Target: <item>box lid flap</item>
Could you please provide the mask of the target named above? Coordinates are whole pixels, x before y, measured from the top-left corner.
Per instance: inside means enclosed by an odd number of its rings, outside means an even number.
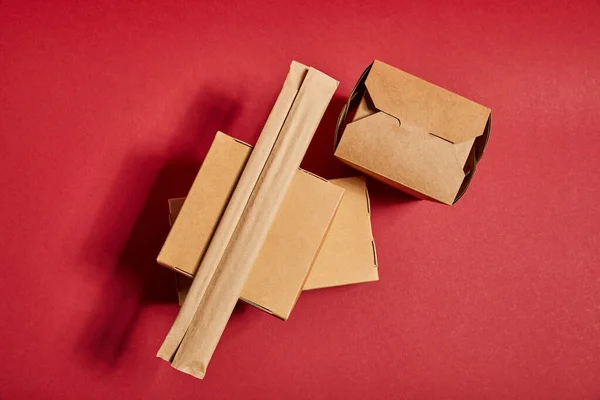
[[[366,87],[376,108],[399,119],[401,124],[419,127],[436,136],[454,143],[458,143],[482,135],[490,114],[490,109],[449,91],[400,70],[377,60],[373,64],[366,78]]]

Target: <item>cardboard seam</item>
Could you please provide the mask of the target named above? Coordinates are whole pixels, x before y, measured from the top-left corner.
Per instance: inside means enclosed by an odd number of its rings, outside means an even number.
[[[378,262],[376,248],[373,237],[371,240],[371,241],[373,253],[374,258],[375,268],[378,268]]]
[[[194,275],[191,274],[186,271],[183,270],[179,268],[175,267],[176,268],[171,268],[177,272],[181,273],[181,274],[191,278],[194,278]]]
[[[363,119],[368,117],[382,110],[377,109],[374,104],[368,91],[365,88],[365,91],[363,95],[362,94],[362,99],[364,99],[366,105],[369,112],[369,113],[357,119],[356,114],[355,114],[351,122],[356,122]],[[350,111],[358,110],[359,105],[360,107],[360,101],[354,109]]]
[[[412,130],[407,126],[415,126],[419,128],[418,126],[414,125],[403,125],[401,120],[400,118],[389,113],[376,107],[375,106],[375,110],[373,113],[366,115],[359,119],[354,120],[346,124],[346,127],[344,127],[344,131],[347,126],[348,126],[358,122],[374,116],[380,113],[384,114],[390,117],[395,120],[398,124],[399,128],[401,125],[404,129],[408,130]],[[437,137],[439,137],[433,134],[428,132],[430,134]],[[353,110],[349,110],[352,111],[357,108],[356,106]],[[426,131],[423,128],[422,131]]]
[[[457,143],[453,142],[452,141],[435,134],[431,132],[428,132],[428,134],[442,140],[451,144],[455,144]],[[461,142],[456,142],[459,143]]]
[[[398,117],[376,107],[375,108],[377,111],[362,118],[360,120],[371,117],[377,114],[378,113],[382,113],[392,118],[397,121],[399,128],[401,125],[404,129],[411,130],[405,125],[403,125],[402,120]],[[358,121],[353,121],[348,124],[349,125]],[[416,126],[417,125],[410,125],[412,126]]]
[[[303,172],[313,176],[325,182],[329,183],[329,181],[328,180],[313,173],[302,168],[299,168],[299,170],[301,170]]]
[[[378,262],[376,248],[374,241],[372,226],[372,224],[370,214],[370,199],[368,195],[368,189],[365,180],[365,191],[367,199],[367,204],[369,216],[368,220],[369,224],[369,230],[371,234],[371,241],[373,254],[374,262],[374,267],[378,269]]]
[[[234,138],[232,139],[237,142],[250,148],[253,148],[253,146],[241,140]]]
[[[267,313],[283,320],[285,320],[285,319],[275,313],[271,310],[252,301],[243,297],[238,298],[244,302],[254,307],[258,308],[258,309]]]

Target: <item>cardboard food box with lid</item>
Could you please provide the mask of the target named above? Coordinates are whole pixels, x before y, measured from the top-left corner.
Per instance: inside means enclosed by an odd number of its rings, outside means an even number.
[[[314,289],[373,281],[378,280],[377,260],[371,231],[369,198],[364,177],[341,178],[328,181],[300,168],[294,178],[241,294],[241,300],[284,320],[288,318],[302,290]],[[197,269],[252,150],[251,146],[218,131],[187,197],[169,200],[169,218],[172,226],[177,222],[178,230],[172,229],[157,259],[160,264],[177,271],[177,289],[180,305],[185,298]]]
[[[490,134],[491,120],[491,110],[470,100],[379,61],[374,61],[364,72],[352,92],[340,115],[335,136],[335,156],[348,165],[387,184],[417,197],[452,205],[462,197],[472,180],[476,167],[482,156]],[[350,122],[345,123],[351,111],[356,111]]]

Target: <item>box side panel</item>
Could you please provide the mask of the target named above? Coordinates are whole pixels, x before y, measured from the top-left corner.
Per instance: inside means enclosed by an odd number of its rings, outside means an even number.
[[[156,260],[162,265],[194,275],[231,194],[249,156],[251,149],[228,136],[218,132],[184,202],[164,244]]]
[[[376,108],[392,115],[404,123],[417,126],[432,134],[440,137],[453,143],[457,143],[472,139],[482,134],[490,114],[490,109],[452,92],[379,61],[375,61],[367,78],[365,84],[372,98]]]
[[[330,228],[304,287],[305,290],[374,281],[378,280],[378,272],[371,228],[368,195],[366,188],[366,182],[364,177],[352,177],[332,180],[331,182],[342,187],[346,190]]]
[[[344,188],[332,184],[303,171],[298,171],[285,197],[282,205],[272,225],[242,292],[241,298],[264,307],[280,318],[287,319],[305,282],[344,192]]]

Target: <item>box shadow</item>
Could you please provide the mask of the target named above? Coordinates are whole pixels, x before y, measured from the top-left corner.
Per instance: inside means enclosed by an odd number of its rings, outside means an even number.
[[[326,179],[332,179],[357,175],[361,173],[352,169],[335,158],[333,146],[334,144],[334,133],[338,118],[341,110],[346,101],[346,98],[336,94],[332,99],[322,119],[310,144],[306,154],[301,164],[301,168],[305,169]]]
[[[155,260],[169,231],[167,199],[174,197],[182,197],[186,195],[217,130],[227,131],[240,113],[240,103],[235,99],[225,97],[217,92],[208,90],[197,97],[183,118],[166,151],[156,154],[134,151],[123,164],[113,186],[84,243],[82,254],[87,263],[101,269],[114,268],[103,285],[103,289],[91,310],[89,321],[84,326],[79,348],[92,361],[111,365],[117,362],[127,345],[131,333],[143,309],[150,304],[163,303],[177,304],[174,272],[158,265]]]

